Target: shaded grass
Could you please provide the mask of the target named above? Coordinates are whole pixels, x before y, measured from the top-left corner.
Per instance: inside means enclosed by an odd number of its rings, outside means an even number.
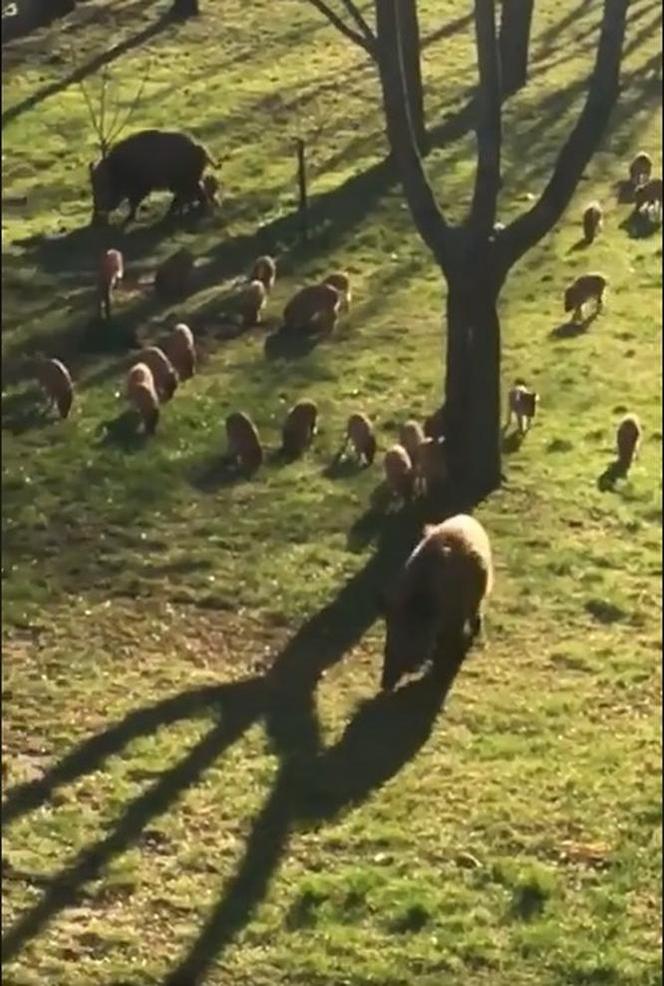
[[[659,697],[661,538],[661,249],[656,237],[630,238],[615,190],[634,151],[647,146],[661,170],[656,19],[652,3],[632,4],[623,92],[610,132],[563,224],[515,270],[502,298],[505,385],[521,376],[542,395],[538,417],[524,441],[507,444],[507,487],[477,509],[494,540],[498,580],[487,618],[487,638],[443,684],[425,676],[389,696],[376,695],[382,638],[376,599],[416,538],[425,513],[387,512],[380,496],[380,467],[331,470],[349,411],[361,408],[375,419],[381,449],[394,441],[400,420],[430,410],[440,399],[441,286],[386,166],[374,71],[301,4],[231,3],[199,21],[155,33],[147,47],[122,50],[113,68],[122,99],[130,99],[149,53],[154,65],[136,125],[186,125],[222,157],[226,199],[220,215],[184,226],[159,222],[166,201],[155,195],[136,229],[116,237],[136,278],[178,246],[187,244],[201,260],[198,291],[179,305],[163,309],[142,293],[120,297],[115,327],[154,341],[174,317],[191,321],[201,345],[201,370],[165,409],[156,438],[138,444],[119,393],[131,353],[81,352],[88,328],[96,234],[89,234],[85,167],[95,148],[66,56],[67,33],[75,33],[82,65],[99,59],[114,25],[117,45],[158,19],[162,6],[120,4],[67,21],[49,62],[36,38],[25,39],[6,60],[6,106],[27,105],[4,129],[6,193],[27,196],[28,206],[5,216],[3,353],[12,371],[3,377],[4,782],[5,974],[23,983],[188,983],[200,972],[210,984],[339,983],[435,983],[650,985],[659,975],[661,812]],[[506,106],[503,219],[522,209],[545,182],[554,153],[582,101],[599,9],[597,3],[537,4],[530,85]],[[426,48],[427,108],[442,143],[426,163],[450,215],[463,215],[473,177],[471,29],[465,19]],[[302,353],[263,351],[292,289],[335,267],[351,271],[355,304],[335,336]],[[224,338],[222,308],[235,277],[264,249],[279,255],[279,277],[268,307],[269,328]],[[251,412],[268,448],[267,463],[250,482],[217,483],[225,415],[234,408]],[[69,359],[76,372],[77,400],[69,422],[47,419],[25,376],[25,354],[39,348]],[[296,240],[291,129],[299,109],[308,135],[317,130],[315,107],[326,123],[311,152],[314,235],[306,247]],[[589,264],[610,278],[606,309],[586,332],[561,338],[562,291]],[[321,432],[303,460],[276,463],[282,417],[294,401],[307,395],[320,404]],[[628,475],[596,486],[613,457],[615,424],[628,409],[644,423],[643,451]],[[603,201],[606,227],[588,251],[572,251],[586,197]],[[434,37],[460,15],[453,4],[422,3],[423,35]]]

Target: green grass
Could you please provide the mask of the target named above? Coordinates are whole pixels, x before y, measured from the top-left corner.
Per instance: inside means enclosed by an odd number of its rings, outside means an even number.
[[[391,443],[400,420],[432,409],[441,394],[441,279],[411,225],[399,190],[378,166],[385,150],[373,68],[300,1],[206,4],[200,22],[152,31],[163,4],[90,1],[70,20],[12,46],[4,61],[4,195],[28,195],[27,208],[5,208],[3,267],[3,668],[5,788],[21,786],[5,811],[3,921],[22,944],[3,972],[11,986],[156,984],[185,961],[182,984],[199,968],[211,986],[485,983],[494,986],[651,986],[660,981],[661,239],[629,237],[613,189],[634,152],[647,147],[661,172],[659,9],[641,0],[631,6],[621,101],[564,222],[514,270],[501,300],[505,386],[521,375],[541,392],[540,411],[527,441],[504,457],[508,484],[477,509],[493,540],[498,582],[487,615],[487,642],[469,655],[444,703],[427,678],[377,698],[383,636],[374,603],[412,532],[412,517],[384,517],[369,508],[381,467],[335,478],[326,475],[349,412],[359,407],[375,418],[381,449]],[[176,230],[154,225],[167,201],[153,196],[137,228],[117,237],[132,275],[145,273],[181,244],[200,257],[203,289],[180,306],[160,310],[148,295],[120,295],[118,323],[156,339],[174,314],[198,329],[202,368],[165,408],[157,436],[143,447],[101,444],[99,427],[118,414],[128,356],[86,352],[97,236],[88,232],[87,164],[96,151],[79,88],[57,86],[71,71],[70,38],[80,65],[117,43],[113,89],[129,102],[151,59],[145,97],[131,124],[185,126],[224,159],[222,213]],[[518,213],[541,188],[584,97],[601,4],[540,0],[535,15],[530,84],[506,106],[501,220]],[[339,265],[353,274],[354,304],[335,337],[298,359],[265,359],[263,329],[223,342],[215,332],[229,285],[264,248],[278,252],[280,272],[267,312],[273,321],[294,287]],[[453,122],[475,80],[471,28],[467,23],[424,48],[428,119],[454,138],[431,154],[426,165],[446,211],[458,219],[469,201],[474,165],[472,137]],[[274,450],[285,408],[305,395],[320,403],[321,432],[306,458],[288,466],[269,460],[252,481],[219,486],[207,474],[224,445],[223,420],[230,409],[247,409]],[[76,375],[77,399],[70,421],[46,421],[26,377],[26,355],[38,350],[66,359]],[[587,269],[607,272],[611,287],[605,312],[582,336],[556,339],[565,284]],[[628,479],[602,493],[596,482],[613,457],[614,427],[624,410],[636,410],[645,426],[642,451]],[[293,136],[299,127],[313,138],[310,162],[316,229],[305,248],[296,242]],[[582,206],[593,197],[605,205],[605,229],[589,252],[575,250]],[[421,2],[424,37],[464,12],[458,4]]]

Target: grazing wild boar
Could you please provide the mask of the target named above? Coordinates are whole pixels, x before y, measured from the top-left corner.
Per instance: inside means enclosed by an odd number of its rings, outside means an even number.
[[[428,437],[422,440],[417,450],[417,457],[415,465],[416,479],[416,485],[422,494],[432,493],[439,489],[447,483],[448,475],[445,441]]]
[[[597,233],[601,231],[603,223],[603,214],[601,206],[596,202],[592,202],[586,208],[583,215],[583,227],[585,240],[587,244],[593,243]]]
[[[108,220],[108,215],[128,199],[130,209],[124,224],[133,220],[142,201],[154,190],[170,190],[174,196],[168,213],[174,212],[181,201],[190,201],[197,198],[204,207],[207,201],[200,181],[207,163],[215,165],[205,147],[184,133],[152,129],[136,132],[116,143],[100,161],[89,165],[93,204],[92,224]]]
[[[638,417],[634,414],[628,414],[621,421],[618,426],[616,435],[618,463],[623,473],[627,473],[637,455],[642,435],[642,428]]]
[[[285,308],[283,316],[285,330],[321,331],[327,334],[331,333],[336,325],[340,304],[340,296],[338,291],[330,285],[321,284],[307,286],[301,289],[290,299]]]
[[[267,292],[271,291],[274,286],[276,278],[276,261],[270,256],[264,255],[257,258],[253,264],[249,276],[250,281],[258,280],[263,284]]]
[[[350,279],[349,275],[345,272],[333,272],[326,277],[322,283],[329,285],[336,289],[341,297],[341,308],[347,312],[350,308],[352,297]]]
[[[535,415],[539,400],[539,396],[536,392],[529,390],[524,384],[516,383],[509,391],[508,398],[507,420],[505,427],[509,427],[513,417],[516,421],[517,427],[520,434],[524,434],[529,428]]]
[[[655,207],[660,216],[662,209],[662,178],[653,178],[638,187],[635,193],[635,210],[640,211],[645,207],[649,209]]]
[[[164,342],[163,350],[178,374],[180,381],[185,381],[194,375],[196,368],[196,352],[193,334],[189,326],[183,323],[178,323]]]
[[[487,533],[478,521],[467,515],[459,514],[437,525],[425,525],[423,537],[405,563],[386,614],[386,635],[381,683],[382,690],[393,690],[403,675],[417,670],[427,661],[441,662],[446,658],[440,646],[449,643],[456,647],[462,643],[468,627],[471,640],[480,632],[482,624],[482,605],[493,587],[493,569],[491,549]]]
[[[591,273],[578,277],[566,290],[564,296],[564,309],[566,313],[573,312],[572,319],[577,322],[583,315],[583,305],[591,300],[595,300],[597,314],[602,310],[604,294],[608,285],[607,277],[600,273]]]
[[[412,418],[399,427],[399,442],[406,450],[413,465],[417,463],[419,447],[425,439],[425,435],[422,428],[418,422]]]
[[[160,347],[150,346],[142,350],[137,357],[137,362],[147,365],[152,372],[156,391],[161,402],[168,402],[173,396],[179,383],[179,376],[171,361]]]
[[[359,461],[369,465],[373,463],[377,447],[373,426],[368,417],[361,413],[355,413],[350,415],[347,423],[345,439],[339,454],[343,456],[350,442]]]
[[[124,274],[123,254],[118,249],[109,249],[101,256],[98,267],[97,280],[97,291],[99,315],[107,319],[111,318],[111,300],[113,292],[118,283],[122,281]]]
[[[244,326],[248,327],[260,324],[262,311],[265,307],[267,299],[267,291],[261,279],[254,279],[246,285],[242,285],[233,299],[233,303],[240,315]]]
[[[163,300],[167,301],[180,298],[188,294],[191,289],[195,260],[193,254],[186,248],[181,248],[167,258],[160,264],[155,273],[154,286],[156,294]]]
[[[35,366],[35,376],[49,403],[56,407],[62,419],[67,418],[73,402],[73,385],[70,373],[66,366],[59,359],[37,359]]]
[[[263,450],[258,431],[250,417],[242,412],[233,412],[226,419],[225,423],[228,447],[228,457],[234,464],[238,464],[245,473],[251,474],[259,468],[263,461]]]
[[[395,444],[386,451],[384,458],[384,470],[387,487],[392,494],[408,501],[413,497],[415,475],[412,462],[405,448],[399,444]]]
[[[146,434],[150,435],[155,432],[159,418],[159,399],[155,386],[152,371],[145,363],[138,363],[130,368],[127,379],[127,398],[139,413]]]
[[[653,163],[651,157],[647,152],[641,151],[635,157],[631,163],[629,169],[629,179],[634,189],[649,180],[652,174]]]
[[[302,400],[295,404],[288,413],[282,429],[282,453],[289,457],[295,457],[301,455],[310,444],[317,431],[318,409],[316,403],[310,400]]]
[[[445,405],[442,405],[424,420],[424,430],[425,437],[437,439],[445,438],[448,421],[448,413]]]

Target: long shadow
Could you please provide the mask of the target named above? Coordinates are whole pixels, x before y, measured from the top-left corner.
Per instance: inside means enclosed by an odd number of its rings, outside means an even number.
[[[263,898],[295,827],[327,821],[358,804],[398,773],[426,742],[461,662],[452,659],[443,678],[429,674],[391,694],[379,694],[360,707],[338,743],[329,749],[317,752],[305,751],[287,760],[280,770],[272,791],[252,827],[244,856],[200,934],[178,967],[163,980],[163,986],[192,986],[203,981],[204,974],[250,919],[256,907]]]
[[[48,98],[61,92],[71,85],[81,81],[124,54],[146,42],[157,35],[168,26],[174,23],[170,16],[166,13],[134,35],[100,53],[83,65],[79,67],[63,79],[59,79],[43,87],[20,102],[10,107],[3,112],[0,118],[0,125],[3,127]]]
[[[597,317],[597,313],[593,313],[581,321],[570,320],[552,329],[549,335],[551,339],[560,340],[574,338],[586,333],[593,322]]]
[[[612,491],[619,479],[623,479],[627,475],[627,471],[623,462],[618,459],[612,461],[597,479],[597,486],[600,492]]]
[[[398,730],[388,723],[389,709],[400,708],[405,698],[377,699],[375,709],[385,709],[385,735],[392,740],[379,765],[372,755],[356,776],[341,790],[338,781],[358,767],[342,753],[351,740],[343,739],[338,750],[322,751],[314,691],[324,671],[339,660],[358,641],[377,617],[379,592],[396,573],[420,535],[420,520],[401,516],[387,519],[376,552],[334,599],[298,630],[267,673],[236,684],[194,690],[128,715],[121,723],[82,744],[39,779],[8,791],[3,807],[3,826],[42,805],[58,787],[100,767],[107,757],[122,750],[132,738],[152,732],[164,724],[204,712],[220,715],[220,719],[177,765],[164,772],[151,787],[128,805],[106,836],[80,851],[74,861],[51,880],[42,898],[9,928],[2,941],[2,959],[7,962],[63,908],[77,902],[86,883],[98,877],[109,861],[136,842],[148,821],[162,812],[256,721],[264,717],[267,733],[281,761],[277,782],[255,824],[243,864],[173,981],[190,985],[229,939],[249,918],[279,860],[294,819],[325,816],[361,798],[399,769],[429,734],[421,722]],[[320,807],[320,779],[326,774],[335,779]],[[364,735],[359,725],[368,714],[365,709],[350,736]],[[310,793],[311,776],[316,776],[316,792]],[[429,706],[431,723],[438,705]]]

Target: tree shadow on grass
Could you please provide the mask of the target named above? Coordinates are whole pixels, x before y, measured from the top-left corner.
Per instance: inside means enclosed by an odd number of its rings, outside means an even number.
[[[56,95],[75,83],[80,82],[117,58],[152,39],[168,26],[175,23],[167,12],[132,36],[101,52],[64,78],[55,81],[43,87],[13,106],[4,111],[0,119],[3,128],[9,123],[51,96]]]
[[[8,792],[2,809],[4,827],[47,802],[58,788],[100,768],[107,758],[122,751],[134,738],[151,734],[165,724],[203,715],[215,718],[211,728],[176,765],[164,771],[152,785],[129,804],[103,837],[80,850],[73,862],[53,877],[38,903],[25,911],[6,932],[2,944],[2,961],[8,961],[61,910],[78,902],[88,882],[100,878],[111,859],[139,841],[148,822],[160,815],[257,721],[263,720],[272,745],[281,762],[275,784],[253,824],[242,861],[210,913],[204,928],[175,972],[164,980],[171,986],[194,986],[241,928],[247,924],[273,876],[295,826],[322,822],[358,803],[396,774],[425,742],[462,659],[450,653],[444,675],[427,675],[393,694],[376,696],[358,710],[338,744],[327,749],[322,744],[316,708],[316,688],[326,669],[338,662],[360,639],[378,615],[377,601],[382,588],[395,576],[421,534],[419,524],[404,516],[385,525],[374,554],[360,571],[344,585],[336,597],[305,623],[284,647],[268,671],[238,683],[194,689],[128,714],[121,722],[83,742],[38,779],[19,785]]]
[[[29,388],[2,398],[2,429],[16,435],[52,424],[56,419],[55,415],[48,412],[43,396],[36,386]]]

